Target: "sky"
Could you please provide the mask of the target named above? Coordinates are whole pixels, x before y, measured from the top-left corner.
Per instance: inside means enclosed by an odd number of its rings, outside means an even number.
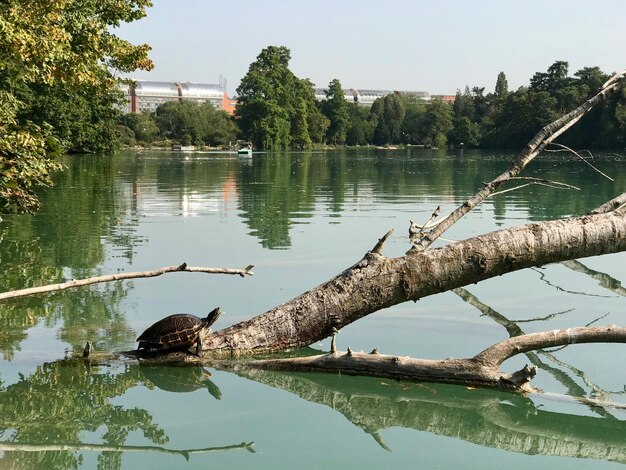
[[[344,88],[426,91],[432,94],[453,94],[467,85],[485,87],[487,93],[493,91],[498,73],[502,71],[506,74],[510,90],[526,85],[535,72],[543,72],[558,59],[568,61],[570,74],[583,67],[596,66],[609,73],[626,69],[626,1],[622,0],[473,0],[378,0],[222,0],[153,0],[153,6],[142,20],[123,25],[114,32],[134,44],[146,43],[152,46],[150,56],[156,67],[150,72],[139,71],[128,75],[135,79],[208,83],[218,83],[221,76],[228,80],[228,93],[232,96],[248,68],[262,49],[270,45],[285,46],[291,50],[290,70],[299,78],[309,78],[317,87],[326,87],[331,80],[338,78]]]

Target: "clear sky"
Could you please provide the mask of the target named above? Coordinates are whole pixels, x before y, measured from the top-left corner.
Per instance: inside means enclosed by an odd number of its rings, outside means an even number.
[[[290,68],[299,78],[308,78],[323,88],[333,79],[338,78],[344,88],[407,90],[420,90],[435,94],[453,94],[467,85],[486,87],[487,92],[493,91],[498,73],[504,70],[511,90],[526,84],[536,71],[545,71],[556,60],[568,60],[571,74],[584,66],[598,66],[607,73],[626,69],[626,0],[473,0],[314,0],[224,0],[220,2],[208,0],[154,0],[146,18],[119,28],[117,34],[134,43],[149,43],[153,49],[150,56],[155,63],[154,71],[132,73],[133,78],[166,81],[193,81],[201,83],[218,83],[220,75],[228,80],[228,91],[231,96],[251,63],[263,48],[269,45],[283,45],[291,50]]]

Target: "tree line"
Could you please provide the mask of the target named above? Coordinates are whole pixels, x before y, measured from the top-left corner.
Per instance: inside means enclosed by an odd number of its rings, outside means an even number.
[[[262,51],[250,68],[237,90],[236,119],[241,135],[254,142],[257,147],[268,149],[295,147],[308,147],[314,144],[344,145],[383,145],[410,144],[434,147],[455,146],[490,148],[521,148],[542,127],[593,95],[609,77],[597,67],[586,67],[568,76],[568,62],[558,60],[544,72],[536,72],[527,85],[510,92],[504,71],[498,74],[494,92],[485,94],[485,87],[465,87],[464,92],[457,91],[453,105],[438,98],[425,101],[410,93],[396,92],[377,99],[369,109],[346,100],[339,79],[332,80],[325,91],[326,99],[317,103],[310,81],[295,76],[289,69],[290,51],[284,47],[270,46]],[[564,143],[575,147],[622,148],[626,145],[626,91],[622,90],[617,99],[585,117],[567,137]]]
[[[325,99],[318,101],[315,96],[313,85],[309,80],[299,78],[289,70],[290,50],[281,46],[270,46],[262,50],[237,88],[237,103],[234,119],[206,104],[199,106],[189,102],[173,102],[160,105],[156,113],[130,114],[120,118],[120,130],[127,144],[138,143],[148,144],[160,139],[173,139],[185,145],[225,145],[239,138],[250,141],[259,149],[310,148],[315,146],[422,145],[428,147],[505,148],[521,148],[539,129],[593,95],[609,77],[597,67],[586,67],[568,76],[568,62],[558,60],[544,72],[536,72],[527,85],[510,92],[504,71],[497,75],[494,92],[485,94],[485,87],[465,87],[463,93],[458,89],[453,104],[436,97],[426,102],[412,93],[395,92],[375,100],[370,108],[347,101],[339,79],[332,79],[325,91]],[[622,91],[616,99],[587,115],[563,141],[565,145],[580,148],[623,148],[626,144],[626,91]]]

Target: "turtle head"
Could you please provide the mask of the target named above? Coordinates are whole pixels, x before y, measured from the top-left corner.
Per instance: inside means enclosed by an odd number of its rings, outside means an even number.
[[[208,328],[218,319],[222,312],[221,308],[217,307],[208,314],[204,321],[206,323],[205,328]]]

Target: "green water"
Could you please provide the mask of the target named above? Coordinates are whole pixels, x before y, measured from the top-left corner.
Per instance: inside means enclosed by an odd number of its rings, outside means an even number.
[[[71,357],[90,339],[100,352],[134,349],[136,336],[156,320],[175,312],[203,315],[218,305],[225,311],[213,328],[219,329],[265,311],[322,282],[359,260],[390,229],[396,229],[383,253],[399,257],[409,248],[408,221],[425,222],[438,204],[448,212],[505,168],[511,155],[468,151],[463,154],[429,150],[371,151],[258,154],[248,161],[229,154],[125,153],[112,157],[78,156],[65,159],[67,170],[57,176],[57,186],[42,193],[43,210],[34,216],[4,216],[0,224],[0,291],[122,271],[139,271],[180,264],[242,268],[253,263],[255,276],[246,278],[197,274],[170,274],[156,278],[105,284],[0,303],[0,469],[37,468],[376,468],[609,468],[626,462],[626,411],[617,407],[591,407],[569,397],[594,397],[626,404],[625,345],[579,345],[509,360],[503,368],[510,371],[532,362],[540,367],[534,384],[552,395],[527,397],[463,387],[328,375],[251,372],[238,374],[197,367],[156,367],[121,361],[88,363]],[[528,332],[591,324],[625,324],[626,300],[620,281],[626,278],[626,254],[581,259],[581,264],[553,265],[517,273],[381,311],[343,329],[337,337],[339,347],[427,358],[467,357],[508,336],[507,329],[466,301],[470,295]],[[452,240],[526,222],[581,214],[620,193],[626,185],[625,155],[606,154],[594,163],[616,180],[612,182],[565,156],[551,155],[536,162],[526,174],[578,186],[582,191],[564,191],[542,186],[532,186],[489,200],[446,234]],[[328,340],[310,346],[327,351]]]

